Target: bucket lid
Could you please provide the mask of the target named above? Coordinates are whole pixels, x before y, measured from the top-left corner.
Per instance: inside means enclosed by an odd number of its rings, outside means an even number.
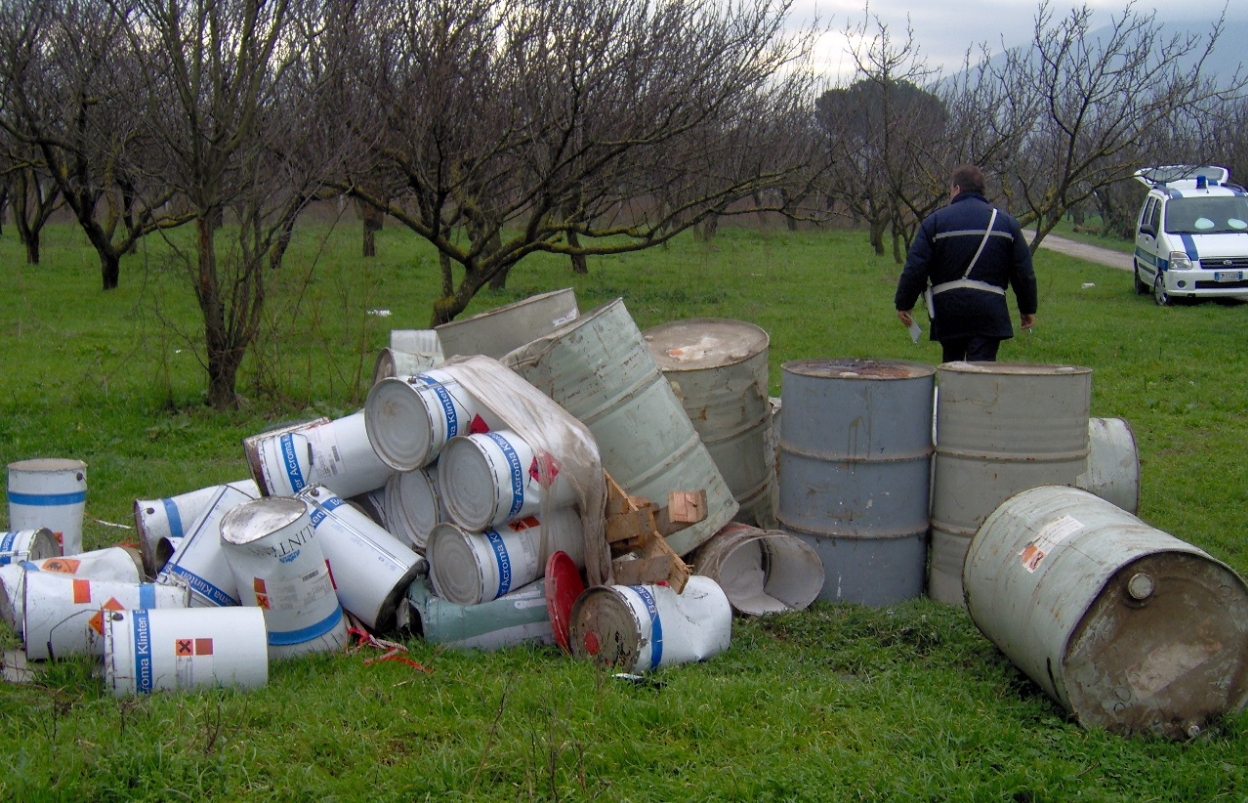
[[[220,526],[220,536],[223,541],[237,545],[252,543],[298,522],[300,518],[309,516],[304,501],[290,497],[265,497],[260,499],[248,500],[230,509],[223,517]]]
[[[819,358],[785,362],[782,367],[783,372],[816,378],[859,380],[894,380],[915,379],[933,375],[937,370],[932,366],[915,362],[887,360],[848,358]]]
[[[570,638],[570,624],[573,607],[576,601],[586,589],[580,573],[571,557],[563,551],[556,551],[550,557],[547,563],[545,575],[545,594],[555,642],[566,652],[571,653]]]
[[[55,472],[83,470],[88,466],[82,460],[62,458],[36,458],[13,462],[8,464],[9,471],[39,472]]]
[[[473,547],[470,535],[457,525],[448,522],[439,524],[430,533],[427,543],[427,556],[430,567],[430,577],[437,595],[445,600],[463,605],[475,605],[481,602],[484,581],[476,552]]]
[[[1090,374],[1093,370],[1089,367],[1064,365],[999,362],[978,362],[956,361],[939,364],[938,369],[941,373],[981,374],[993,374],[1027,376],[1064,376]]]
[[[611,586],[594,586],[581,594],[572,607],[569,638],[573,655],[579,658],[589,658],[604,664],[632,669],[638,661],[642,645],[641,623],[633,609],[622,596],[619,588]]]
[[[763,329],[748,322],[722,318],[695,318],[664,323],[646,330],[643,336],[657,365],[664,372],[707,369],[740,363],[767,350],[770,336]]]
[[[482,530],[492,523],[498,508],[494,465],[485,453],[490,442],[475,435],[454,437],[448,442],[439,459],[438,482],[443,501],[450,516],[472,530]],[[504,437],[499,432],[494,437]]]
[[[391,377],[377,382],[369,391],[365,406],[365,418],[367,435],[377,456],[390,467],[400,471],[408,471],[425,466],[437,456],[433,452],[433,422],[421,392],[426,386],[423,380],[412,377],[405,378]]]

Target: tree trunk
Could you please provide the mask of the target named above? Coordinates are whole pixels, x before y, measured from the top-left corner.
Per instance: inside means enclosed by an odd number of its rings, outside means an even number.
[[[375,233],[383,229],[384,223],[384,213],[370,205],[359,201],[358,208],[363,224],[363,246],[362,255],[366,258],[376,257],[376,246]]]
[[[575,253],[571,255],[572,273],[580,275],[588,275],[587,261],[585,255],[580,253]],[[573,230],[568,230],[568,243],[574,248],[580,248],[578,234]]]
[[[501,291],[506,289],[506,282],[510,268],[504,268],[494,275],[489,282],[490,289],[496,291]]]
[[[363,234],[363,243],[362,256],[366,258],[376,257],[375,231],[365,224]]]
[[[238,369],[241,361],[241,353],[236,357],[234,351],[227,350],[222,353],[209,355],[208,371],[209,375],[208,402],[215,410],[222,411],[237,409],[238,401],[235,389]]]
[[[196,295],[204,317],[207,367],[209,377],[208,402],[214,409],[221,411],[237,408],[235,381],[243,350],[231,347],[224,306],[219,286],[214,237],[215,223],[220,217],[212,209],[196,219],[198,239],[197,247],[198,271]]]
[[[102,289],[105,291],[116,289],[119,284],[120,262],[120,255],[115,252],[98,251],[101,260],[102,276]]]
[[[882,257],[885,253],[885,248],[883,237],[885,231],[887,227],[888,221],[886,217],[878,217],[870,221],[870,243],[876,255]]]
[[[40,235],[38,231],[28,231],[23,239],[25,246],[27,258],[27,264],[32,265],[38,265],[40,261]]]

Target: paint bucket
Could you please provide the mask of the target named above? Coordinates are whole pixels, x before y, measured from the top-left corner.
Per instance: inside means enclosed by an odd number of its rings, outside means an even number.
[[[697,574],[710,577],[722,588],[736,613],[751,615],[805,609],[817,598],[824,585],[824,570],[817,551],[796,537],[777,530],[767,531],[735,521],[728,525],[700,548],[695,556],[694,569]]]
[[[82,527],[86,496],[86,464],[80,460],[53,458],[39,458],[8,463],[8,479],[9,527],[14,531],[47,528],[53,532],[60,546],[62,555],[71,555],[83,552]]]
[[[471,532],[451,523],[441,523],[434,528],[427,544],[431,579],[438,596],[455,603],[469,605],[496,599],[541,577],[549,556],[556,551],[566,552],[577,566],[584,566],[584,546],[580,518],[573,507],[550,510],[541,522],[535,516],[521,519],[481,533]]]
[[[799,537],[818,552],[826,575],[820,599],[883,606],[922,595],[925,572],[931,445],[932,397],[935,369],[918,363],[859,359],[811,359],[783,364],[783,424],[780,437],[779,519],[783,530]]]
[[[526,643],[554,644],[543,581],[539,580],[495,600],[474,605],[460,605],[435,596],[428,577],[418,577],[409,588],[408,600],[414,613],[413,628],[427,643],[466,649],[494,650]]]
[[[373,386],[385,378],[412,376],[429,370],[444,361],[441,354],[417,353],[396,350],[392,348],[383,348],[379,354],[375,364],[372,379]]]
[[[333,586],[343,608],[358,618],[371,630],[385,632],[395,629],[396,611],[414,577],[428,570],[426,560],[359,511],[324,487],[301,491],[300,498],[306,503],[317,542],[327,561]]]
[[[579,312],[573,288],[566,288],[540,294],[475,315],[435,327],[445,357],[449,358],[456,355],[482,355],[499,359],[511,351],[552,332],[576,318]]]
[[[161,542],[167,539],[173,544],[186,535],[186,529],[194,524],[207,507],[213,502],[222,485],[217,485],[165,498],[150,500],[136,499],[134,503],[134,519],[144,566],[149,576],[155,576],[163,567],[163,561],[157,556],[160,551],[166,560],[168,555],[160,549]],[[252,498],[260,496],[259,488],[253,480],[245,479],[226,484],[243,492]]]
[[[354,496],[346,500],[350,504],[372,521],[385,529],[389,530],[385,501],[386,489],[390,484],[389,480],[385,486],[366,493]],[[392,474],[391,481],[395,478]]]
[[[187,585],[191,592],[191,607],[225,607],[241,605],[240,598],[231,569],[223,551],[221,541],[221,525],[226,513],[238,506],[253,499],[248,493],[231,486],[223,486],[215,494],[212,500],[186,536],[174,543],[172,539],[163,540],[157,548],[157,561],[163,566],[157,577],[157,583]]]
[[[364,412],[360,412],[339,419],[264,436],[257,436],[250,447],[244,442],[254,479],[264,496],[291,496],[304,488],[323,485],[344,498],[367,492],[383,486],[394,471],[374,453],[368,438]]]
[[[422,354],[437,355],[441,362],[442,349],[438,334],[434,329],[421,329],[419,330],[391,330],[389,334],[389,347],[392,351]]]
[[[775,527],[773,501],[775,481],[774,453],[768,450],[771,410],[768,394],[768,334],[753,324],[729,319],[709,318],[675,321],[654,327],[642,333],[654,360],[667,379],[739,505],[736,520],[765,527]]]
[[[232,509],[223,518],[220,529],[222,546],[245,606],[263,608],[268,635],[269,657],[274,660],[320,651],[331,651],[345,645],[347,640],[346,619],[336,594],[330,572],[304,502],[294,498],[268,497],[243,503]]]
[[[937,443],[932,485],[931,539],[928,594],[935,600],[960,606],[964,604],[961,582],[963,563],[971,539],[988,515],[1000,504],[1021,490],[1048,485],[1075,485],[1088,460],[1091,369],[1085,367],[984,362],[951,362],[938,366]]]
[[[177,691],[218,687],[258,688],[268,684],[268,662],[264,616],[259,609],[242,607],[212,610],[177,609],[110,612],[104,619],[104,685],[118,698],[160,690]]]
[[[1248,586],[1232,569],[1196,547],[1158,530],[1088,491],[1048,485],[1024,491],[1003,502],[985,521],[970,544],[963,577],[967,607],[978,628],[1020,669],[1084,725],[1122,733],[1154,733],[1173,738],[1194,737],[1211,718],[1242,709],[1248,699]]]
[[[61,555],[61,547],[54,534],[49,528],[42,528],[0,533],[0,566],[22,563],[28,561],[36,561]]]
[[[671,665],[705,660],[727,649],[731,639],[732,608],[724,591],[709,577],[692,575],[680,595],[667,585],[597,586],[587,589],[574,604],[571,616],[570,639],[574,655],[619,668],[625,672],[644,672]]]
[[[104,581],[138,584],[145,579],[138,551],[125,547],[111,547],[101,550],[91,551],[68,557],[52,557],[29,560],[0,567],[0,617],[16,631],[21,628],[24,617],[25,578],[27,572],[47,572]],[[53,546],[58,553],[60,548],[52,540]]]
[[[628,494],[646,497],[657,506],[666,505],[669,492],[706,490],[707,518],[666,538],[669,545],[680,555],[687,554],[732,520],[739,507],[680,403],[657,366],[640,332],[619,298],[575,320],[556,331],[509,354],[504,363],[586,425],[598,443],[603,468]]]
[[[1138,452],[1134,435],[1127,421],[1120,418],[1090,418],[1088,426],[1089,438],[1089,452],[1083,473],[1076,479],[1075,487],[1089,491],[1131,513],[1136,513],[1138,509],[1140,482]]]
[[[26,657],[31,660],[58,658],[73,654],[103,655],[103,617],[109,611],[160,608],[186,608],[189,599],[187,588],[180,587],[94,580],[51,572],[30,571],[25,574],[23,629]]]
[[[504,430],[453,438],[444,449],[438,465],[438,486],[442,489],[444,503],[451,519],[470,531],[480,532],[490,527],[534,515],[541,511],[567,506],[576,501],[575,487],[561,474],[561,457],[535,448],[513,431]]]
[[[408,471],[427,466],[434,461],[450,439],[463,434],[488,432],[498,424],[486,412],[484,406],[461,386],[451,369],[436,369],[413,376],[382,380],[370,389],[365,406],[366,432],[373,449],[380,460],[395,470]]]
[[[393,533],[407,538],[418,551],[424,551],[430,534],[435,526],[450,519],[438,488],[435,462],[428,468],[395,474],[387,484],[385,497],[388,514],[393,520]]]

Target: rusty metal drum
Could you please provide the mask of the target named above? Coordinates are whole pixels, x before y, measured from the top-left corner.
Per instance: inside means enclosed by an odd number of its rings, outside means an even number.
[[[1084,725],[1122,733],[1151,733],[1179,739],[1196,736],[1210,719],[1242,709],[1248,699],[1248,586],[1236,572],[1198,548],[1158,529],[1085,490],[1045,485],[1022,492],[1002,503],[984,522],[970,544],[963,573],[966,605],[977,626],[1011,661]]]
[[[930,463],[932,453],[931,422],[935,368],[917,363],[843,358],[802,360],[784,363],[782,380],[783,420],[780,437],[779,519],[783,530],[795,534],[813,547],[822,560],[826,576],[820,599],[882,606],[922,595],[925,571]]]
[[[1138,509],[1140,485],[1140,472],[1137,447],[1133,431],[1126,420],[1119,418],[1094,418],[1088,419],[1089,451],[1083,473],[1077,478],[1076,486],[1093,493],[1131,513],[1136,513]]]
[[[768,393],[769,336],[763,329],[748,322],[718,318],[701,318],[674,321],[644,330],[643,335],[653,358],[673,389],[740,507],[736,520],[766,528],[775,526],[773,500],[775,488],[774,453],[768,451],[771,409]]]
[[[465,318],[440,325],[435,328],[445,358],[460,355],[482,355],[498,359],[514,349],[552,332],[577,317],[579,312],[573,287],[539,294]]]
[[[961,583],[963,562],[971,539],[988,515],[1001,503],[1022,490],[1045,485],[1075,486],[1085,467],[1089,451],[1088,425],[1091,394],[1091,368],[1073,366],[982,362],[950,362],[937,367],[939,393],[936,408],[936,450],[932,484],[931,537],[928,594],[935,600],[961,606],[963,602]]]

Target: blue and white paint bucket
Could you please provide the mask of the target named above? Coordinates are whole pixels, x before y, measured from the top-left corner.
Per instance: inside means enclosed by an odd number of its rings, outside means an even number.
[[[409,471],[427,466],[435,460],[448,441],[456,436],[493,430],[497,424],[482,404],[462,387],[451,369],[432,369],[412,376],[383,379],[370,389],[365,406],[367,436],[376,454],[385,463],[397,471]]]
[[[230,510],[221,522],[221,542],[243,605],[263,609],[268,634],[269,658],[273,660],[314,652],[332,651],[347,643],[346,619],[335,590],[332,578],[305,503],[297,498],[269,497],[246,502]]]
[[[438,466],[438,481],[450,518],[470,531],[480,532],[492,526],[534,515],[543,509],[553,509],[573,504],[576,500],[575,488],[561,474],[561,461],[558,456],[536,449],[517,434],[508,430],[457,437],[447,444]]]
[[[104,666],[105,686],[118,698],[162,690],[177,691],[222,687],[257,688],[266,685],[268,678],[267,637],[263,613],[258,608],[115,611],[104,617]]]
[[[385,505],[391,532],[405,538],[419,551],[425,551],[429,536],[436,525],[450,519],[437,484],[436,463],[428,468],[398,473],[393,476],[385,488]]]
[[[26,656],[29,660],[42,660],[74,654],[103,655],[103,617],[112,611],[160,608],[185,608],[188,603],[188,590],[184,587],[93,580],[53,572],[29,571],[25,574],[23,630]]]
[[[306,487],[324,486],[345,498],[368,492],[384,486],[393,470],[378,457],[368,440],[364,413],[360,411],[340,419],[257,438],[251,447],[245,446],[252,469],[252,475],[264,496],[292,496]]]
[[[78,459],[40,458],[15,462],[8,465],[8,481],[9,527],[15,531],[46,528],[52,531],[60,544],[62,556],[82,552],[82,527],[86,496],[86,464]]]
[[[161,542],[167,540],[175,545],[185,536],[200,516],[212,503],[223,485],[217,485],[164,498],[146,500],[136,499],[134,503],[134,520],[145,570],[154,577],[163,567],[163,562],[169,558],[169,552],[159,556]],[[259,488],[253,480],[247,479],[226,484],[243,492],[253,499],[260,496]]]
[[[322,486],[302,491],[300,497],[307,506],[316,538],[328,564],[338,598],[344,608],[374,631],[387,632],[395,629],[397,609],[414,577],[428,571],[425,559],[354,507]]]
[[[136,550],[125,547],[111,547],[101,550],[91,551],[68,557],[51,557],[25,561],[0,567],[0,617],[16,631],[20,631],[24,618],[25,579],[28,572],[47,572],[96,580],[137,584],[144,580],[140,558]]]
[[[60,545],[51,529],[42,528],[0,533],[0,567],[60,556]]]
[[[548,556],[557,551],[566,552],[578,567],[584,567],[584,541],[580,518],[572,506],[551,510],[542,521],[530,517],[489,529],[482,533],[469,532],[450,522],[435,526],[428,543],[431,579],[438,596],[458,604],[471,605],[496,599],[543,576]]]
[[[630,672],[642,673],[670,665],[705,660],[727,649],[731,639],[732,608],[723,590],[709,577],[692,575],[680,595],[667,585],[597,586],[587,589],[572,606],[570,637],[573,654]]]
[[[232,486],[224,486],[217,491],[213,499],[192,527],[189,534],[173,543],[173,539],[162,540],[157,552],[157,559],[163,566],[156,579],[161,584],[186,585],[191,589],[191,607],[227,607],[240,605],[240,596],[229,563],[224,554],[221,541],[221,525],[226,514],[235,507],[253,499],[249,494]]]

